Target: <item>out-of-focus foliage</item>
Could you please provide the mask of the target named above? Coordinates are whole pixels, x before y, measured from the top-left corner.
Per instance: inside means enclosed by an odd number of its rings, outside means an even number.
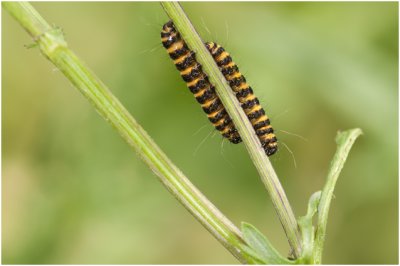
[[[334,139],[337,130],[360,127],[365,133],[355,144],[339,180],[330,213],[324,263],[398,263],[398,3],[216,3],[182,3],[204,40],[218,42],[230,52],[265,107],[281,143],[279,152],[271,158],[297,216],[305,215],[308,197],[322,187],[335,147]],[[37,48],[25,48],[33,42],[17,23],[3,10],[2,77],[2,262],[11,264],[126,263],[237,263],[235,259],[167,193],[152,173],[92,107],[52,65],[41,56]],[[243,146],[223,142],[219,134],[214,131],[160,44],[159,30],[167,18],[159,3],[33,3],[39,11],[49,22],[62,27],[69,45],[111,89],[166,153],[219,208],[238,225],[242,220],[256,225],[284,255],[288,252],[288,245],[271,203]],[[293,151],[297,164],[296,168],[284,143]]]

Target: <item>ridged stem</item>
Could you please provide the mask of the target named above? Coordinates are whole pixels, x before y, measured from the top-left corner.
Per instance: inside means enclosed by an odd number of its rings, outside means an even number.
[[[122,137],[137,153],[141,158],[159,178],[160,180],[179,202],[209,231],[242,263],[258,263],[259,261],[247,253],[240,231],[204,196],[169,159],[154,142],[141,126],[137,123],[124,107],[95,74],[68,48],[61,30],[50,26],[28,2],[3,2],[2,5],[21,25],[33,38],[39,46],[41,51],[72,83],[96,109],[103,118],[113,126]]]
[[[253,128],[232,91],[227,82],[215,63],[214,60],[204,45],[203,42],[178,2],[162,2],[161,4],[168,15],[173,21],[176,27],[189,47],[196,53],[196,58],[208,76],[211,82],[216,88],[217,93],[239,132],[241,137],[260,176],[270,196],[274,206],[285,232],[289,243],[293,251],[294,257],[299,257],[301,253],[301,239],[299,229],[295,217],[288,200],[276,174],[269,160],[261,146]]]

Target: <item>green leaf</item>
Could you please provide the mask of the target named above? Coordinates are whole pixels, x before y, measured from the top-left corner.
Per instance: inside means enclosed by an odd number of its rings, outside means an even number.
[[[268,264],[267,262],[263,260],[259,254],[254,250],[252,248],[245,244],[241,244],[241,248],[243,251],[243,256],[247,258],[251,258],[251,260],[255,263],[249,263],[252,264]]]
[[[269,264],[294,264],[294,261],[291,261],[282,256],[272,245],[265,236],[252,225],[244,222],[242,222],[242,231],[244,239],[250,247],[255,253],[255,256],[261,259],[264,263]]]

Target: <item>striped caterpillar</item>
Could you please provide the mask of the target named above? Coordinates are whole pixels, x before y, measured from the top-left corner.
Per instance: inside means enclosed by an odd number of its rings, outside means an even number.
[[[209,42],[205,45],[213,57],[219,68],[232,89],[251,123],[260,141],[265,152],[268,156],[273,155],[277,150],[277,139],[275,135],[269,119],[265,114],[264,110],[261,106],[257,97],[254,96],[252,88],[246,83],[246,80],[240,72],[238,67],[233,61],[229,53],[224,50],[224,48],[217,44],[212,42]]]
[[[215,91],[215,87],[209,82],[207,75],[203,72],[200,64],[196,61],[194,52],[189,50],[189,49],[177,31],[171,20],[162,27],[161,38],[163,46],[167,49],[169,56],[173,60],[176,67],[180,72],[182,78],[186,83],[191,92],[193,93],[197,101],[201,104],[202,108],[207,115],[209,120],[220,133],[231,142],[236,144],[242,141],[236,128],[221,102]]]
[[[163,27],[161,34],[162,43],[189,88],[206,113],[210,121],[221,134],[231,142],[236,144],[242,141],[238,132],[220,100],[216,94],[214,86],[209,82],[208,78],[201,68],[201,65],[196,61],[194,52],[189,50],[186,44],[180,36],[173,23],[169,21]],[[268,156],[273,155],[277,150],[277,140],[269,120],[250,86],[246,82],[246,80],[228,53],[220,46],[212,42],[205,44],[231,88],[235,94],[252,125],[258,137],[265,152]]]

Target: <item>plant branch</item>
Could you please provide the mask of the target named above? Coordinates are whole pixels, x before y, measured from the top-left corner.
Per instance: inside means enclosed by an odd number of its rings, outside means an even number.
[[[25,2],[3,2],[2,5],[21,25],[33,38],[39,46],[42,53],[61,71],[95,108],[105,120],[111,124],[128,144],[132,148],[139,154],[141,158],[159,178],[164,185],[183,206],[234,255],[241,263],[255,263],[260,262],[247,253],[240,231],[201,193],[169,159],[154,142],[145,131],[134,119],[117,99],[94,73],[68,48],[60,29],[52,28],[30,4]]]
[[[323,247],[325,239],[326,229],[330,205],[334,190],[337,180],[346,160],[351,148],[355,141],[362,133],[361,129],[356,128],[342,132],[339,132],[336,137],[336,142],[338,146],[335,155],[331,162],[331,166],[328,174],[326,183],[322,191],[320,201],[318,207],[317,229],[316,229],[314,250],[313,251],[313,255],[314,263],[320,264],[321,262]]]
[[[261,146],[253,128],[228,84],[204,45],[203,42],[186,15],[178,2],[162,2],[161,4],[168,15],[173,21],[178,30],[187,44],[196,54],[196,58],[200,63],[212,83],[216,88],[217,93],[239,132],[242,139],[251,157],[270,196],[294,254],[298,258],[301,254],[301,239],[296,219],[284,191],[274,170],[269,160]]]

